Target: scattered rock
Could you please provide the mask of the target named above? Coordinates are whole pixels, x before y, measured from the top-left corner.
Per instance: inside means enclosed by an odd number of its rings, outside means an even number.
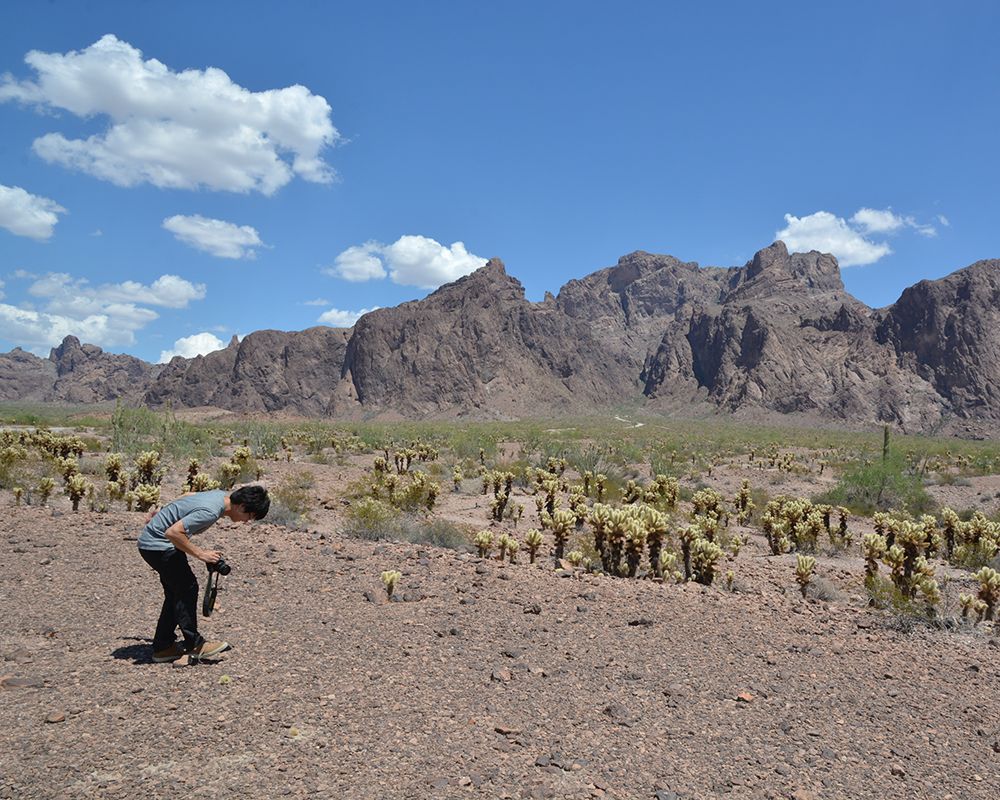
[[[497,669],[494,669],[491,674],[491,680],[503,683],[508,682],[512,680],[512,674],[510,670],[505,668],[501,668]]]
[[[54,711],[47,715],[44,722],[52,724],[61,723],[65,721],[66,717],[65,713],[61,711]]]
[[[7,689],[28,688],[44,688],[44,680],[37,677],[5,677],[0,680],[0,687]]]

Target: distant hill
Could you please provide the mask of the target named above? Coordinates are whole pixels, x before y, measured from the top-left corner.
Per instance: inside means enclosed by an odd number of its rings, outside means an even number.
[[[994,435],[1000,421],[1000,260],[980,261],[939,280],[918,282],[886,309],[872,309],[845,292],[836,258],[816,252],[790,254],[779,240],[739,268],[703,267],[667,256],[638,252],[622,257],[616,265],[568,283],[556,295],[534,304],[498,259],[422,299],[367,313],[350,329],[317,327],[297,332],[257,331],[213,354],[153,366],[127,355],[114,355],[69,336],[44,360],[19,349],[0,355],[0,399],[93,403],[117,398],[178,407],[210,406],[240,412],[280,412],[349,419],[374,416],[416,418],[545,416],[590,412],[627,403],[673,414],[718,409],[748,418],[794,413],[812,419],[858,425],[888,422],[907,432]]]

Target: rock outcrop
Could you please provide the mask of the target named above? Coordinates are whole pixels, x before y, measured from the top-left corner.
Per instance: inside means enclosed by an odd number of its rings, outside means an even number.
[[[241,412],[281,412],[332,417],[513,417],[585,412],[640,401],[652,410],[715,408],[742,415],[792,413],[853,424],[891,422],[906,431],[992,435],[1000,426],[1000,261],[982,261],[939,280],[916,283],[887,309],[873,310],[845,292],[836,258],[816,252],[790,253],[777,241],[740,268],[703,267],[668,256],[634,252],[534,304],[498,259],[419,300],[365,314],[352,329],[317,327],[298,332],[257,331],[215,353],[153,366],[128,356],[113,355],[69,337],[44,360],[18,349],[0,356],[0,399],[91,403],[117,398],[178,407],[210,406]]]

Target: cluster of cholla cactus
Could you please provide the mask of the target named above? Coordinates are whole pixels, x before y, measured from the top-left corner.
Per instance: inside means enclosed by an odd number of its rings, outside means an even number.
[[[40,503],[43,507],[47,504],[50,497],[55,488],[55,482],[51,477],[43,476],[39,481],[37,488]]]
[[[959,599],[961,605],[963,618],[968,618],[971,613],[976,615],[976,621],[995,620],[997,607],[1000,603],[1000,572],[988,566],[983,566],[973,576],[979,583],[979,589],[976,595],[961,594]]]
[[[643,485],[633,479],[628,480],[622,491],[622,502],[628,504],[643,503],[657,506],[664,509],[675,509],[679,495],[679,483],[676,479],[663,474],[657,474],[648,485]]]
[[[792,551],[815,552],[821,536],[826,535],[834,546],[842,549],[850,544],[851,536],[847,526],[848,512],[844,509],[822,504],[817,504],[805,499],[782,496],[768,502],[761,517],[762,528],[772,553],[776,555]],[[839,524],[835,529],[831,518],[835,509],[840,517]]]
[[[520,544],[516,538],[506,533],[501,533],[496,542],[500,561],[504,561],[506,556],[511,564],[516,563],[516,556],[520,548]]]
[[[524,543],[529,555],[529,562],[534,564],[538,550],[543,545],[543,535],[538,529],[529,529],[525,535]]]
[[[377,500],[382,500],[399,509],[413,511],[418,509],[433,510],[440,491],[440,485],[428,477],[427,473],[420,470],[407,471],[401,474],[392,472],[388,467],[388,462],[382,457],[376,457],[368,489],[370,496]]]
[[[889,568],[889,577],[901,597],[909,601],[915,600],[919,594],[925,604],[929,614],[935,613],[935,608],[941,601],[940,589],[934,575],[934,569],[928,560],[940,548],[941,540],[933,517],[925,515],[916,521],[892,514],[879,513],[875,515],[875,533],[865,535],[862,545],[862,551],[866,564],[866,584],[871,589],[876,582],[880,562]]]
[[[985,564],[993,560],[1000,551],[1000,523],[990,521],[979,511],[975,512],[969,520],[963,522],[952,509],[946,507],[941,511],[942,523],[942,546],[945,557],[956,564],[974,566]]]
[[[481,530],[474,538],[474,543],[477,547],[479,558],[488,558],[493,548],[494,536],[491,530]]]
[[[51,459],[73,457],[81,458],[86,449],[86,445],[79,437],[71,435],[58,435],[47,429],[36,429],[32,431],[20,431],[6,430],[0,431],[0,452],[8,448],[20,448],[25,451],[25,458],[27,449],[34,449],[43,456]]]
[[[499,470],[491,471],[484,468],[482,472],[482,489],[485,496],[492,486],[493,498],[491,505],[491,517],[498,522],[503,520],[509,509],[513,513],[513,507],[508,508],[515,476],[512,472]]]

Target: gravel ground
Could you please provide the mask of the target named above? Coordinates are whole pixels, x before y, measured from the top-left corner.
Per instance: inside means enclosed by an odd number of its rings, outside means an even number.
[[[161,600],[158,581],[135,552],[139,514],[57,513],[39,508],[9,508],[0,531],[0,798],[298,797],[363,798],[996,798],[1000,792],[1000,633],[987,626],[939,630],[869,609],[861,596],[858,560],[820,558],[817,570],[831,585],[834,602],[802,601],[792,580],[794,556],[769,557],[756,534],[737,562],[736,591],[557,573],[548,565],[504,565],[448,550],[343,539],[331,531],[298,533],[264,524],[237,527],[224,520],[202,538],[225,552],[235,571],[222,581],[218,610],[202,627],[207,636],[227,638],[234,648],[212,663],[178,666],[150,663],[149,641]],[[391,567],[403,571],[396,602],[386,603],[378,574]]]

